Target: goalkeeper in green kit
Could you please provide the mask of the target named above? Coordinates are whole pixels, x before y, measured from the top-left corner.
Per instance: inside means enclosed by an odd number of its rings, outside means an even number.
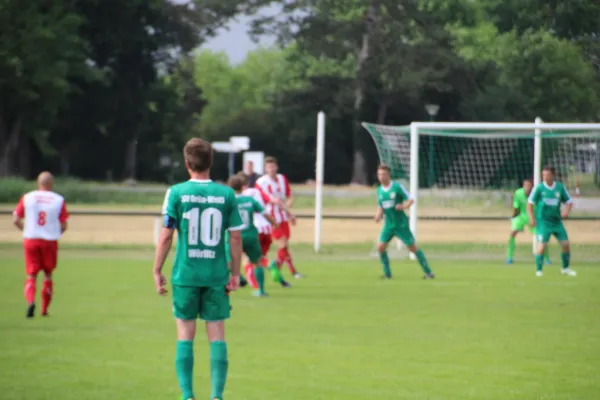
[[[536,237],[538,244],[536,259],[536,276],[542,276],[543,264],[543,256],[549,240],[552,235],[556,237],[560,244],[562,252],[561,256],[562,262],[561,274],[569,276],[576,276],[576,272],[569,268],[570,264],[570,245],[567,233],[562,220],[568,218],[573,205],[572,201],[568,192],[562,183],[555,181],[555,169],[550,167],[545,167],[542,172],[543,182],[535,187],[529,197],[527,208],[531,226],[536,228]],[[565,204],[564,210],[561,211],[561,204]]]
[[[527,211],[527,207],[528,199],[533,187],[533,181],[528,178],[523,181],[522,188],[515,190],[513,197],[513,217],[511,221],[511,231],[508,244],[508,252],[505,264],[513,264],[514,260],[514,253],[516,246],[516,241],[515,239],[518,233],[524,231],[525,227],[528,227],[530,232],[535,235],[535,228],[529,226],[529,217]],[[546,265],[547,264],[551,264],[548,253],[548,248],[547,246],[544,255]]]
[[[378,249],[382,266],[384,279],[390,279],[392,277],[387,249],[388,243],[392,240],[394,236],[401,240],[408,249],[415,254],[422,269],[425,274],[423,279],[431,279],[435,278],[422,251],[416,245],[414,237],[409,227],[409,222],[404,210],[409,209],[414,202],[414,200],[401,184],[391,181],[390,168],[383,164],[378,167],[377,174],[380,185],[377,191],[378,201],[378,208],[374,219],[378,223],[384,216],[384,224],[380,236],[378,244]]]

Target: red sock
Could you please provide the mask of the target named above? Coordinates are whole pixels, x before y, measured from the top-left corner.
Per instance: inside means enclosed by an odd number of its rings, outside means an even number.
[[[260,264],[262,267],[268,267],[269,265],[269,261],[267,257],[265,256],[264,255],[261,259]]]
[[[288,266],[289,269],[292,274],[296,274],[297,272],[293,264],[292,258],[288,248],[286,248],[286,256],[285,261]]]
[[[284,248],[279,248],[277,252],[277,256],[275,261],[277,265],[278,268],[281,268],[281,266],[284,262],[286,258],[286,249]]]
[[[53,291],[53,281],[49,279],[48,279],[44,281],[43,287],[41,295],[42,299],[42,315],[43,315],[47,314],[49,305],[50,305],[52,299]]]
[[[35,302],[36,288],[36,279],[34,278],[27,278],[24,288],[24,293],[26,300],[28,304],[32,304]]]
[[[251,287],[257,290],[259,286],[254,273],[254,268],[252,264],[251,263],[247,263],[244,267],[246,277]]]

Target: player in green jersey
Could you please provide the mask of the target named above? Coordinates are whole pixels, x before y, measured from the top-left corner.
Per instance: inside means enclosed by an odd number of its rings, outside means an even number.
[[[246,196],[242,194],[243,190],[247,188],[246,181],[246,176],[237,174],[230,177],[228,184],[236,194],[237,205],[240,216],[243,222],[243,227],[241,231],[243,253],[245,253],[253,267],[254,275],[258,284],[258,290],[252,294],[258,297],[267,297],[265,290],[265,280],[264,269],[260,264],[262,257],[262,251],[259,239],[259,233],[254,224],[254,214],[258,213],[263,215],[271,225],[277,226],[276,219],[266,212],[263,206],[251,196]],[[280,271],[275,267],[276,272]]]
[[[562,220],[568,218],[573,205],[569,194],[563,184],[555,180],[555,170],[551,167],[545,167],[542,172],[543,182],[535,187],[529,197],[527,209],[531,226],[536,228],[536,237],[538,244],[536,259],[536,276],[542,276],[543,262],[543,256],[549,240],[552,235],[556,237],[560,244],[562,252],[561,256],[562,262],[561,274],[572,276],[576,275],[575,271],[569,268],[570,262],[570,246],[567,233],[564,227]],[[565,204],[565,208],[561,211],[561,204]]]
[[[525,227],[528,227],[530,232],[535,235],[535,228],[529,227],[529,217],[527,213],[527,207],[528,199],[533,187],[533,181],[528,178],[523,181],[522,188],[515,190],[513,197],[513,217],[511,221],[512,226],[508,246],[508,251],[506,264],[513,264],[513,258],[516,245],[516,241],[515,239],[518,233],[524,231]],[[549,247],[546,247],[545,254],[545,260],[546,264],[551,264],[548,254]]]
[[[378,202],[378,208],[375,217],[375,221],[378,222],[384,217],[384,224],[379,238],[378,249],[382,266],[384,279],[389,279],[392,277],[387,249],[388,243],[392,240],[394,236],[401,240],[408,249],[415,254],[424,273],[424,279],[431,279],[435,278],[422,251],[417,246],[413,235],[409,227],[409,222],[404,210],[409,209],[414,202],[414,200],[401,184],[391,181],[390,170],[388,166],[383,164],[378,167],[377,173],[378,179],[381,184],[377,190]]]
[[[156,248],[153,274],[157,291],[161,296],[166,294],[166,280],[162,273],[162,269],[172,243],[174,231],[178,233],[177,247],[172,273],[173,310],[177,325],[176,372],[184,400],[194,399],[192,384],[194,361],[193,341],[195,337],[197,317],[205,321],[208,340],[210,344],[211,399],[222,399],[228,371],[228,358],[224,322],[230,315],[229,292],[238,289],[240,280],[240,267],[242,248],[241,230],[244,226],[238,211],[235,194],[231,188],[211,181],[209,176],[213,157],[212,145],[204,140],[195,138],[188,141],[183,150],[185,163],[191,179],[173,186],[167,191],[163,207],[164,223]],[[227,265],[224,234],[229,231],[229,244],[231,263]]]

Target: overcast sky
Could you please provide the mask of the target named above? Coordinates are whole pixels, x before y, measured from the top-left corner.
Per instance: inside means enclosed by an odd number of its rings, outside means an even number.
[[[200,49],[208,49],[225,52],[229,57],[232,63],[238,63],[244,60],[247,53],[259,46],[252,41],[246,32],[247,32],[250,19],[242,16],[233,21],[229,24],[228,29],[222,29],[216,37],[208,41]],[[263,38],[259,44],[263,46],[268,46],[273,44],[274,40],[267,38]]]

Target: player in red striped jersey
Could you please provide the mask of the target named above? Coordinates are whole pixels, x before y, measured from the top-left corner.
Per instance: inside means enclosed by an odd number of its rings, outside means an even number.
[[[278,173],[278,165],[277,160],[273,157],[265,157],[265,170],[266,174],[259,178],[256,183],[256,187],[268,197],[269,201],[267,205],[267,209],[276,220],[279,228],[273,229],[272,237],[278,248],[277,256],[275,262],[279,269],[283,263],[287,264],[290,271],[295,278],[301,278],[303,277],[296,269],[293,263],[291,255],[289,251],[290,228],[290,224],[295,225],[295,218],[289,211],[293,203],[293,197],[289,183],[285,175]]]
[[[262,255],[261,264],[264,267],[269,267],[273,280],[285,287],[291,286],[285,281],[276,265],[269,265],[268,258],[268,254],[272,241],[272,225],[262,213],[254,213],[254,224],[259,234],[259,241],[261,248]],[[248,175],[243,172],[238,173],[243,181],[243,190],[242,195],[254,198],[268,212],[266,206],[270,200],[268,196],[263,192],[255,187],[250,187],[250,180]],[[244,267],[246,275],[251,286],[257,290],[258,284],[253,274],[254,267],[248,259],[248,263]]]
[[[45,277],[41,294],[42,304],[42,316],[47,316],[53,293],[52,273],[56,267],[58,252],[58,241],[66,230],[69,216],[64,198],[60,195],[52,191],[53,183],[52,173],[43,172],[38,176],[37,183],[38,189],[25,194],[20,200],[13,214],[13,222],[16,227],[23,232],[23,240],[26,272],[27,277],[25,284],[24,292],[28,307],[26,317],[33,318],[35,310],[36,284],[37,273],[43,272]]]

